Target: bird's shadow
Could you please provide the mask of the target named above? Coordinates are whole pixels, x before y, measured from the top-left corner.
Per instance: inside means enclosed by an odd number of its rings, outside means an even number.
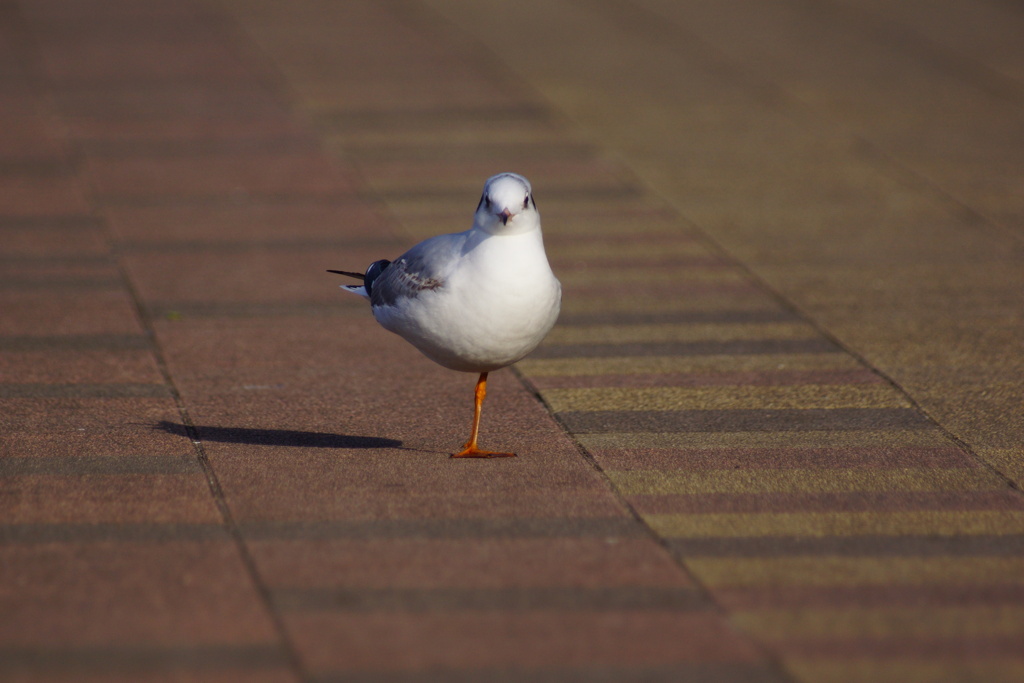
[[[159,421],[153,428],[168,433],[192,439],[196,434],[201,441],[269,446],[351,449],[397,448],[402,447],[402,441],[386,438],[294,430],[262,429],[235,427],[198,426],[192,427],[167,421]]]

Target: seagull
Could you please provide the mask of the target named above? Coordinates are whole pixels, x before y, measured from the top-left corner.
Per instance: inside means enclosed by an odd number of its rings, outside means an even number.
[[[540,218],[528,179],[515,173],[502,173],[487,179],[469,231],[435,236],[416,245],[393,261],[377,260],[362,273],[334,270],[329,271],[362,280],[362,285],[344,285],[340,288],[368,299],[375,319],[386,329],[401,336],[434,362],[456,371],[478,373],[471,433],[462,450],[450,457],[461,458],[515,457],[515,453],[481,450],[477,443],[482,405],[485,398],[488,373],[513,364],[535,349],[554,325],[560,310],[561,286],[551,270],[543,245]]]

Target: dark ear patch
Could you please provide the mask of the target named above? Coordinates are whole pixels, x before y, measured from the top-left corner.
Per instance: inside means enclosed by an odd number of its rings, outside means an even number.
[[[364,279],[364,284],[368,297],[372,292],[372,287],[373,283],[383,272],[386,268],[390,265],[391,261],[385,259],[374,262],[367,268]]]

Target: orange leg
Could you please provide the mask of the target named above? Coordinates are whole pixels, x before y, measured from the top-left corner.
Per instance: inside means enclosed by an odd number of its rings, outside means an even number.
[[[503,452],[495,452],[482,450],[477,447],[477,441],[482,405],[486,395],[486,384],[488,373],[484,372],[480,374],[475,391],[475,405],[473,422],[469,440],[465,443],[461,452],[456,454],[451,454],[453,458],[471,457],[476,458],[505,457],[515,457],[515,453]]]

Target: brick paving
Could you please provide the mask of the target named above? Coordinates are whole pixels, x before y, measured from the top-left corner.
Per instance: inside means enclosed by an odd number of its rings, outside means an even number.
[[[322,1],[14,0],[0,4],[0,679],[15,681],[1009,681],[1024,678],[1024,459],[1022,339],[1022,12],[1011,3],[754,0],[739,2],[469,2],[465,0]],[[325,268],[359,268],[435,233],[465,229],[484,178],[504,169],[524,173],[534,183],[551,261],[565,288],[561,322],[533,356],[491,378],[481,444],[517,450],[519,459],[453,463],[446,454],[466,436],[474,378],[437,367],[375,323],[361,300],[341,294]]]

